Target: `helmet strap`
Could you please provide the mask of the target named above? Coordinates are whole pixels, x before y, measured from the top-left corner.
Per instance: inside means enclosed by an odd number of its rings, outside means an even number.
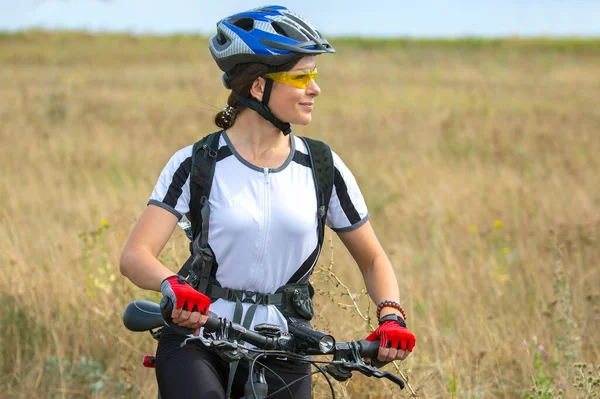
[[[291,133],[291,124],[282,121],[275,117],[268,106],[273,81],[269,79],[265,79],[267,83],[266,83],[262,101],[260,102],[254,98],[246,98],[235,92],[232,92],[239,103],[255,111],[265,119],[273,124],[277,128],[282,131],[285,136]]]
[[[264,78],[265,80],[265,87],[263,93],[262,101],[261,101],[264,106],[268,108],[268,104],[270,97],[273,85],[273,80],[269,78]]]

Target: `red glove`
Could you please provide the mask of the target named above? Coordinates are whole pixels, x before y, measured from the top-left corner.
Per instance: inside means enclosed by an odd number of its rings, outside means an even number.
[[[165,279],[161,284],[161,292],[164,297],[168,297],[173,303],[173,309],[181,309],[193,312],[199,312],[204,315],[208,315],[209,308],[211,303],[210,298],[196,290],[189,284],[189,282],[179,275],[174,275]]]
[[[410,332],[407,328],[402,326],[397,321],[389,320],[383,322],[380,326],[367,337],[366,340],[371,341],[379,340],[380,342],[379,346],[385,348],[392,348],[400,350],[407,350],[411,352],[415,345],[416,341],[414,334]]]

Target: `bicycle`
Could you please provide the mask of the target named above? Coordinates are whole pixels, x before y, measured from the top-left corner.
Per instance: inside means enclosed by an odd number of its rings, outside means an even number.
[[[369,377],[386,378],[393,382],[403,389],[406,383],[399,377],[389,372],[379,370],[384,364],[373,360],[372,365],[365,363],[363,357],[377,358],[379,342],[365,340],[342,342],[336,342],[333,336],[313,329],[301,322],[292,320],[289,324],[287,333],[282,332],[280,326],[265,323],[255,326],[254,332],[225,318],[220,318],[211,312],[202,335],[185,339],[182,346],[196,341],[214,350],[227,362],[239,360],[247,361],[249,365],[248,380],[244,389],[244,399],[265,399],[289,387],[294,381],[277,391],[269,394],[265,376],[265,366],[259,362],[260,357],[272,356],[285,357],[291,360],[310,363],[318,370],[301,378],[306,378],[320,372],[325,378],[335,399],[334,389],[328,374],[341,383],[352,377],[352,371],[357,371]],[[124,326],[132,331],[139,332],[149,331],[154,339],[159,340],[165,324],[183,334],[189,334],[192,330],[168,323],[173,306],[168,298],[164,298],[160,305],[154,302],[143,300],[132,301],[126,308],[123,317]],[[143,363],[145,367],[154,367],[156,359],[153,355],[145,355]],[[332,354],[333,360],[314,360],[311,356],[323,356]],[[243,344],[247,343],[255,347]]]

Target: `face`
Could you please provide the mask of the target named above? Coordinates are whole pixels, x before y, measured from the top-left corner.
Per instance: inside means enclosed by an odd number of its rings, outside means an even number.
[[[275,82],[274,81],[269,102],[269,106],[272,112],[278,119],[291,124],[302,125],[306,125],[311,122],[314,103],[314,99],[320,94],[320,87],[311,79],[307,88],[299,88],[286,84]],[[312,70],[316,67],[315,56],[304,56],[298,62],[290,71],[303,70]],[[264,79],[260,78],[256,82],[260,82],[260,86],[264,89]],[[257,98],[262,101],[262,96]]]

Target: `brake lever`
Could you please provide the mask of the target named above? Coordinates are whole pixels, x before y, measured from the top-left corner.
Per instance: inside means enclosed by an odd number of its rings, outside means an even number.
[[[398,385],[400,389],[404,389],[406,383],[401,378],[392,373],[386,371],[382,371],[375,367],[368,365],[362,361],[360,362],[350,362],[343,364],[343,367],[352,370],[359,371],[364,375],[368,377],[382,378],[386,378]]]
[[[188,343],[193,342],[199,341],[205,346],[210,346],[210,341],[207,339],[201,336],[192,336],[194,337],[189,337],[185,339],[184,340],[181,344],[180,346],[183,347],[187,345]]]

